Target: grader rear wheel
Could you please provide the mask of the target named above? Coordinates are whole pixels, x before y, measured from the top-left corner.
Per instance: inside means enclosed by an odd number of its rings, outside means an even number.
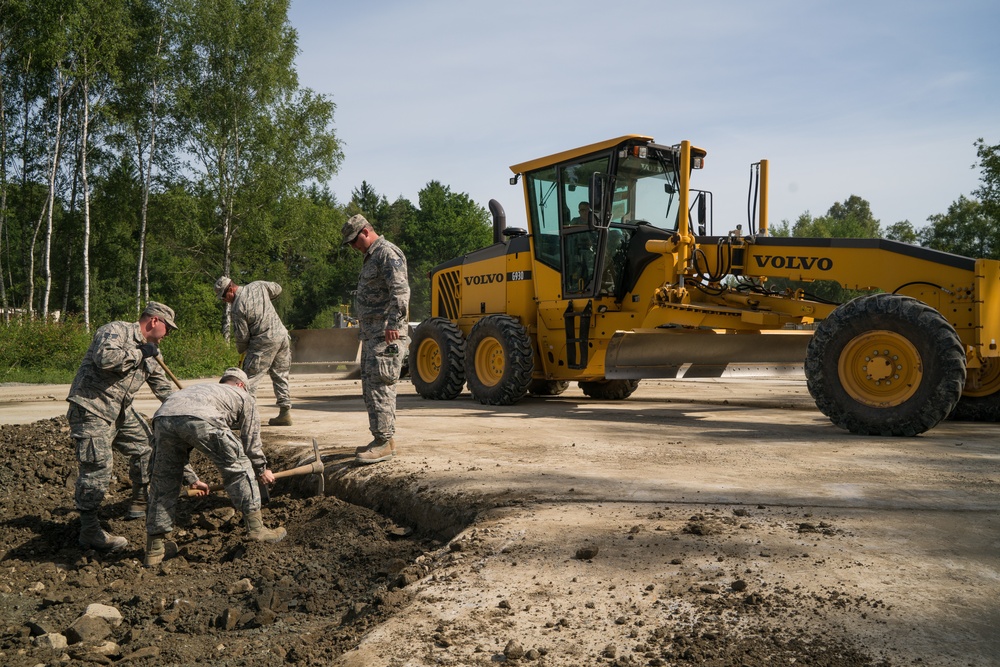
[[[469,388],[474,398],[481,403],[489,405],[512,405],[525,396],[532,378],[533,356],[530,339],[526,329],[514,317],[503,315],[494,315],[482,318],[473,327],[467,341],[466,375]]]
[[[966,378],[964,347],[954,329],[940,313],[916,299],[889,294],[879,294],[858,298],[838,308],[820,324],[808,348],[805,368],[808,388],[818,407],[836,425],[858,435],[913,436],[932,428],[950,413],[958,401]]]
[[[994,358],[987,358],[982,367],[978,372],[973,386],[973,372],[969,371],[969,378],[961,398],[949,417],[951,420],[964,421],[995,422],[1000,420],[1000,359]]]
[[[409,347],[409,369],[414,387],[421,396],[428,399],[451,400],[459,395],[465,383],[465,374],[464,370],[466,345],[459,328],[446,318],[432,318],[421,323],[415,331]]]

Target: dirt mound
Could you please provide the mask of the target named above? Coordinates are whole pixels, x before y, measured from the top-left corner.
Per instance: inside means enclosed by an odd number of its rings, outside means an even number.
[[[181,501],[175,537],[180,555],[155,569],[141,568],[144,521],[123,521],[130,491],[124,463],[116,453],[115,480],[103,513],[104,524],[130,541],[125,551],[109,555],[82,549],[77,543],[79,520],[71,499],[77,466],[64,418],[0,428],[0,560],[5,575],[0,583],[0,664],[35,665],[67,658],[107,665],[127,657],[148,664],[192,664],[200,660],[216,665],[328,664],[407,599],[402,587],[424,574],[413,562],[435,544],[424,540],[398,536],[398,527],[384,517],[332,497],[308,498],[277,492],[263,512],[268,525],[286,525],[289,535],[280,545],[247,542],[241,521],[224,494]],[[101,641],[112,640],[114,647],[88,641],[50,649],[50,635],[64,633],[92,602],[106,604],[119,610],[123,621]],[[211,464],[193,462],[206,481],[214,482]]]

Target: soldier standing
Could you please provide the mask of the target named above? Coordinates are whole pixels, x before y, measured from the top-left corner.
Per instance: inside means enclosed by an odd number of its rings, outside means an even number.
[[[287,535],[284,527],[273,530],[264,527],[261,515],[261,495],[255,479],[264,484],[273,483],[275,478],[268,468],[260,437],[260,423],[254,398],[248,393],[248,375],[240,368],[228,368],[218,384],[196,384],[172,394],[154,414],[154,453],[146,524],[147,540],[144,565],[151,567],[161,562],[167,554],[166,534],[173,530],[182,480],[191,450],[198,449],[217,466],[232,504],[242,512],[251,540],[278,542]]]
[[[228,277],[222,276],[216,281],[214,288],[217,296],[231,306],[234,337],[238,351],[243,355],[241,366],[249,377],[248,390],[251,396],[256,396],[257,387],[265,372],[270,375],[280,414],[268,421],[271,426],[288,426],[292,424],[289,385],[289,373],[291,360],[289,335],[270,301],[282,293],[281,285],[273,282],[256,281],[240,287]]]
[[[126,518],[141,518],[145,516],[151,451],[149,427],[132,406],[133,398],[145,382],[162,402],[173,390],[159,364],[153,359],[159,355],[158,343],[176,328],[173,310],[163,304],[150,301],[136,323],[117,321],[104,325],[97,330],[72,384],[67,400],[70,404],[67,414],[79,468],[74,499],[81,518],[80,545],[112,551],[126,547],[127,539],[105,532],[101,527],[98,512],[108,490],[111,479],[114,449],[129,457],[129,475],[132,485],[132,502]]]
[[[405,256],[399,248],[376,233],[370,223],[360,214],[351,217],[342,227],[342,244],[350,246],[365,255],[357,289],[357,315],[360,327],[362,343],[361,371],[363,392],[373,439],[368,445],[356,448],[356,462],[363,464],[371,464],[391,459],[396,453],[395,438],[396,385],[401,369],[403,353],[407,346],[409,289]]]

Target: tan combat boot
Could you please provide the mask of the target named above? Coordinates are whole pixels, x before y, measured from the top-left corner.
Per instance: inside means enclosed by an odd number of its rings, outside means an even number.
[[[367,451],[372,448],[380,445],[380,441],[378,439],[374,439],[365,445],[359,446],[355,448],[355,454],[358,455],[362,453]]]
[[[177,547],[176,543],[165,539],[166,534],[149,534],[147,538],[145,554],[143,565],[148,568],[153,567],[161,563],[164,559],[176,556],[177,552]]]
[[[148,493],[146,485],[141,485],[133,488],[132,500],[125,517],[128,520],[143,518],[146,516],[148,500]]]
[[[101,528],[97,511],[80,511],[81,528],[79,538],[79,542],[81,546],[87,547],[104,551],[116,551],[127,546],[128,542],[126,538],[108,533]]]
[[[290,407],[281,407],[277,416],[268,420],[268,424],[272,426],[292,426],[292,419],[290,415]]]
[[[287,534],[285,527],[279,527],[273,530],[264,527],[260,511],[259,510],[245,515],[245,520],[250,538],[257,541],[274,542],[280,542]]]
[[[361,450],[356,452],[356,462],[363,465],[372,464],[388,460],[394,457],[396,453],[396,448],[393,437],[386,441],[381,441],[377,439]]]

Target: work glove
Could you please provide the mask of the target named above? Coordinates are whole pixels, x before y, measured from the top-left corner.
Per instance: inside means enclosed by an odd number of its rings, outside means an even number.
[[[148,342],[138,347],[141,352],[143,359],[151,357],[155,357],[159,355],[158,346],[154,343]]]

